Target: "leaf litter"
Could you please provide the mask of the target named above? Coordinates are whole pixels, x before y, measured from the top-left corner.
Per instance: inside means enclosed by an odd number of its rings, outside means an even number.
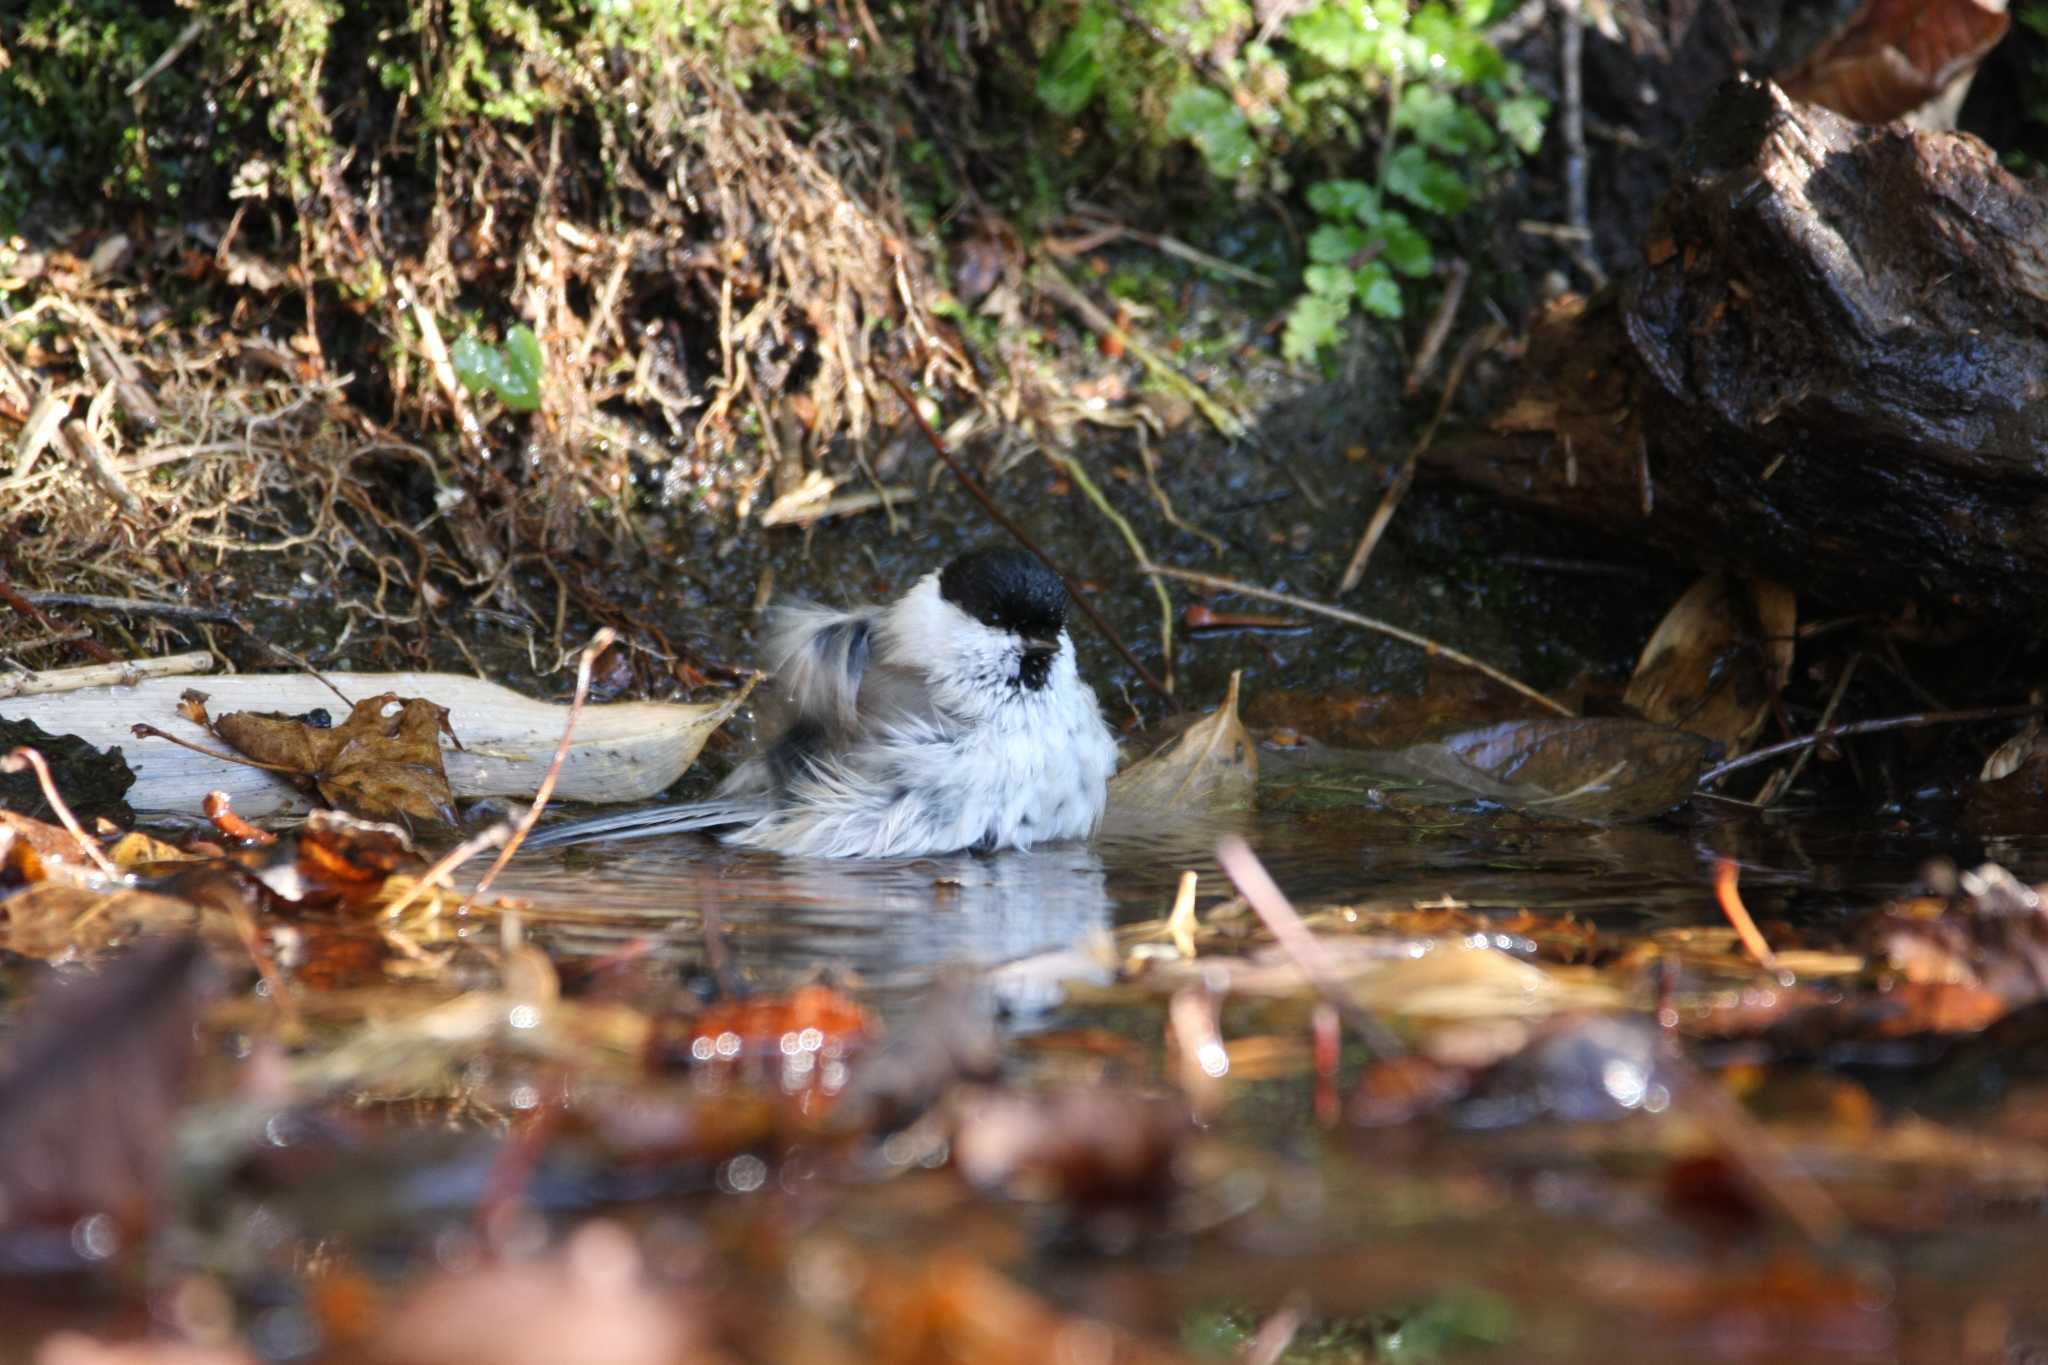
[[[1001,973],[952,972],[906,1002],[822,961],[809,981],[754,985],[718,961],[737,928],[691,913],[593,952],[562,936],[591,917],[499,895],[466,906],[430,881],[405,829],[331,813],[274,836],[210,803],[211,827],[174,843],[132,831],[107,846],[114,879],[80,857],[72,833],[9,814],[0,835],[0,967],[20,1002],[0,1058],[0,1126],[22,1135],[0,1163],[0,1300],[37,1292],[56,1273],[118,1295],[124,1266],[162,1262],[230,1306],[263,1282],[319,1350],[394,1360],[1039,1360],[1049,1339],[1121,1360],[1213,1360],[1189,1333],[1220,1308],[1254,1326],[1293,1298],[1337,1339],[1482,1312],[1445,1286],[1488,1285],[1484,1318],[1515,1340],[1566,1340],[1627,1322],[1683,1340],[1714,1341],[1736,1322],[1773,1351],[1914,1340],[1974,1302],[2021,1303],[2024,1276],[1985,1252],[1968,1293],[1897,1261],[1886,1239],[1917,1223],[1880,1194],[1906,1173],[1945,1208],[2048,1195],[2048,1168],[2027,1145],[1962,1127],[1986,1111],[2015,1132],[2048,1132],[2048,1068],[2020,1067],[2048,981],[2045,894],[1994,866],[1928,873],[1830,934],[1765,917],[1766,967],[1726,927],[1629,927],[1597,912],[1328,898],[1275,920],[1184,875],[1170,912],[1116,926],[1113,950],[1043,976],[1057,1028],[1006,1029]],[[1515,719],[1362,755],[1246,730],[1234,686],[1221,707],[1119,779],[1126,807],[1203,832],[1350,765],[1391,763],[1413,794],[1448,796],[1445,831],[1515,817],[1549,832],[1639,820],[1683,802],[1711,740],[1629,718]],[[318,782],[348,743],[301,721],[266,719],[249,745]],[[401,741],[391,697],[363,702],[359,735]],[[226,1307],[224,1346],[259,1340],[264,1313]],[[1403,1240],[1393,1260],[1361,1255],[1360,1226]],[[699,968],[677,974],[674,946],[701,934]],[[1525,1176],[1571,1192],[1569,1206],[1530,1198]],[[1886,1047],[1883,1077],[1836,1060]],[[104,1140],[55,1146],[49,1136],[82,1124]],[[1687,1259],[1702,1234],[1736,1259]],[[424,703],[410,739],[442,724]]]

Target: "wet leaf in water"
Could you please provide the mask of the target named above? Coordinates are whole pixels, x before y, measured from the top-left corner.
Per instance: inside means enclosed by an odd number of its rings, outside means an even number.
[[[1793,98],[1816,103],[1863,122],[1887,122],[1910,115],[1933,102],[1960,104],[1958,85],[1966,85],[1981,60],[2003,38],[2012,20],[2004,0],[1867,0],[1851,19],[1780,82]],[[1955,111],[1952,107],[1922,126],[1953,127]]]
[[[2013,836],[2048,831],[2048,743],[2043,743],[2041,718],[2036,717],[1986,759],[1977,781],[1969,790],[1963,819],[1972,830],[1988,835]]]
[[[1258,774],[1257,750],[1238,715],[1240,673],[1233,673],[1228,693],[1214,713],[1193,723],[1172,746],[1140,759],[1115,776],[1109,784],[1109,803],[1118,814],[1144,815],[1240,811],[1254,804]]]
[[[977,1365],[1040,1365],[1044,1361],[1086,1360],[1128,1365],[1193,1365],[1187,1356],[1091,1319],[1070,1317],[972,1254],[949,1250],[915,1265],[867,1275],[864,1318],[873,1324],[871,1354],[846,1357],[902,1365],[936,1365],[940,1362],[973,1362]]]
[[[127,1233],[148,1225],[159,1206],[175,1111],[194,1052],[194,1020],[212,979],[211,964],[195,938],[152,939],[98,973],[80,980],[49,976],[17,1021],[0,1066],[0,1225],[18,1229],[28,1224],[106,1215]]]
[[[991,1089],[970,1093],[957,1100],[951,1153],[961,1175],[975,1186],[1007,1188],[1014,1195],[1059,1201],[1082,1225],[1107,1234],[1128,1234],[1132,1221],[1162,1218],[1181,1185],[1178,1166],[1183,1146],[1196,1130],[1185,1103],[1106,1088],[1070,1086],[1041,1097]]]
[[[34,1357],[35,1365],[256,1365],[257,1357],[230,1346],[208,1346],[149,1338],[125,1341],[99,1340],[80,1332],[66,1331],[52,1334],[37,1345]]]
[[[0,889],[10,884],[40,882],[53,877],[64,880],[98,883],[102,877],[74,836],[59,825],[50,824],[0,808]]]
[[[1269,690],[1245,702],[1245,723],[1262,731],[1283,726],[1338,749],[1381,750],[1434,740],[1456,732],[1511,719],[1552,714],[1534,702],[1469,669],[1433,663],[1421,694]]]
[[[689,1068],[758,1066],[765,1060],[786,1073],[793,1066],[799,1068],[792,1079],[817,1083],[817,1073],[874,1035],[879,1028],[871,1015],[848,997],[823,985],[803,986],[789,993],[714,1004],[684,1020],[658,1021],[650,1039],[650,1060],[657,1065]]]
[[[1880,910],[1868,929],[1877,952],[1909,982],[1976,987],[1989,990],[2015,1008],[2048,997],[2048,903],[2039,889],[2025,885],[2000,866],[1989,863],[1960,877],[1957,894],[1947,897],[1918,897],[1892,902]]]
[[[281,767],[313,781],[323,799],[368,819],[395,819],[426,826],[453,826],[457,818],[439,747],[439,736],[450,732],[445,709],[429,701],[386,693],[357,702],[346,720],[331,729],[318,728],[303,719],[270,713],[238,712],[221,716],[213,726],[218,735],[253,760]]]
[[[1533,813],[1589,821],[1625,821],[1649,818],[1686,802],[1691,796],[1710,744],[1701,736],[1659,725],[1616,718],[1571,719],[1551,717],[1505,723],[1385,755],[1391,768]]]
[[[511,1259],[462,1273],[445,1274],[412,1293],[376,1335],[368,1357],[392,1365],[472,1365],[483,1360],[518,1365],[708,1365],[730,1359],[705,1340],[707,1315],[671,1288],[657,1287],[647,1275],[634,1235],[619,1224],[589,1223],[572,1234],[559,1252],[543,1259]]]
[[[1796,598],[1790,590],[1765,580],[1741,580],[1715,573],[1699,579],[1668,612],[1644,648],[1623,700],[1647,720],[1684,729],[1722,743],[1729,758],[1746,750],[1763,725],[1791,670],[1797,621]]]
[[[1609,1015],[1576,1015],[1554,1021],[1528,1047],[1483,1073],[1458,1109],[1459,1122],[1474,1128],[1496,1128],[1545,1119],[1579,1122],[1611,1120],[1636,1112],[1660,1112],[1671,1103],[1672,1084],[1664,1073],[1663,1039],[1654,1021]]]
[[[196,924],[197,907],[185,900],[132,888],[83,886],[57,880],[43,880],[0,900],[0,944],[8,951],[39,960],[68,961],[132,939],[137,933],[188,930]]]

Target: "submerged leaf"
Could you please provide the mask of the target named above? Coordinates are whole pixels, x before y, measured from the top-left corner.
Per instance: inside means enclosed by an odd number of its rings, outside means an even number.
[[[109,1214],[130,1230],[146,1225],[160,1206],[176,1107],[195,1051],[194,1026],[199,1004],[213,982],[211,963],[195,938],[167,937],[145,943],[98,974],[79,980],[50,975],[15,1024],[0,1064],[0,1191],[5,1195],[0,1224],[14,1228],[48,1219],[68,1226],[85,1214]]]
[[[1228,693],[1216,712],[1192,724],[1171,747],[1147,756],[1116,775],[1109,784],[1109,802],[1121,813],[1225,812],[1247,809],[1254,803],[1258,773],[1257,750],[1238,715],[1240,673],[1233,673]]]
[[[1464,788],[1474,796],[1547,815],[1594,821],[1623,821],[1649,818],[1689,800],[1709,747],[1705,739],[1681,730],[1626,719],[1549,717],[1510,722],[1453,736],[1436,743],[1417,745],[1387,757],[1409,774]]]

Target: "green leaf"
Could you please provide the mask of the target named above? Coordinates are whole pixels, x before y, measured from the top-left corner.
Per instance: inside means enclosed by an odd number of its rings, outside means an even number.
[[[1304,268],[1303,283],[1310,292],[1338,299],[1350,299],[1355,293],[1355,273],[1344,266],[1328,264],[1314,264]]]
[[[520,411],[534,411],[540,405],[540,385],[545,366],[545,359],[540,342],[530,327],[519,325],[511,328],[506,341],[506,381],[499,390],[499,395],[506,405]]]
[[[1506,62],[1481,33],[1459,20],[1440,4],[1425,4],[1415,15],[1411,25],[1412,43],[1409,53],[1413,74],[1421,78],[1469,85],[1502,77],[1506,72]]]
[[[1319,4],[1289,21],[1286,34],[1297,45],[1328,65],[1347,70],[1358,70],[1372,65],[1380,58],[1385,39],[1384,31],[1381,27],[1368,28],[1339,4]]]
[[[1065,38],[1042,61],[1035,88],[1038,100],[1055,115],[1072,119],[1094,99],[1103,76],[1103,67],[1099,55],[1102,50],[1107,17],[1102,9],[1092,4],[1084,6]]]
[[[1400,287],[1383,261],[1374,260],[1355,272],[1354,283],[1360,304],[1366,311],[1384,319],[1395,320],[1403,316],[1403,302]]]
[[[1350,224],[1325,224],[1312,234],[1307,245],[1309,259],[1318,264],[1348,265],[1352,259],[1371,245],[1372,239],[1364,229]]]
[[[1538,96],[1518,96],[1502,101],[1496,112],[1496,123],[1501,133],[1525,155],[1533,154],[1541,144],[1550,107],[1547,101]]]
[[[472,393],[491,392],[507,407],[519,411],[532,411],[539,407],[539,384],[545,361],[537,336],[526,326],[513,327],[502,350],[471,335],[460,338],[449,348],[450,361],[460,382]]]
[[[1445,216],[1456,214],[1466,206],[1470,192],[1466,180],[1451,168],[1431,159],[1420,146],[1408,145],[1399,149],[1388,160],[1383,181],[1384,188],[1420,207]]]
[[[1449,92],[1426,85],[1412,85],[1405,89],[1395,113],[1396,128],[1411,133],[1426,146],[1456,157],[1492,149],[1495,143],[1495,134],[1482,118]]]
[[[1380,215],[1374,225],[1383,245],[1381,257],[1393,270],[1411,278],[1427,276],[1433,268],[1433,252],[1428,239],[1399,212],[1390,211]]]
[[[1298,299],[1290,312],[1282,340],[1283,357],[1297,363],[1312,360],[1322,349],[1338,340],[1351,306],[1348,300],[1332,298],[1318,293],[1305,293]]]
[[[1168,111],[1167,128],[1170,135],[1190,138],[1200,150],[1212,174],[1227,180],[1241,179],[1257,162],[1258,149],[1242,111],[1228,95],[1208,85],[1188,85],[1176,95]]]
[[[1333,219],[1363,218],[1377,208],[1377,193],[1371,186],[1361,181],[1341,179],[1317,182],[1307,190],[1307,200],[1311,208],[1322,217]]]

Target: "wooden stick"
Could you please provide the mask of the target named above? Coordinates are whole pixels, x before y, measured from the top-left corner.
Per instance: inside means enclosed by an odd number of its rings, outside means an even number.
[[[1827,739],[1942,724],[1964,723],[1985,720],[2020,718],[2048,713],[2048,705],[2028,703],[1963,709],[1944,712],[1926,712],[1847,723],[1817,730],[1807,735],[1760,748],[1709,769],[1698,778],[1701,786],[1717,781],[1731,772],[1805,748]]]
[[[1218,575],[1148,563],[1142,570],[1223,593],[1232,593],[1284,605],[1413,644],[1433,655],[1470,668],[1558,714],[1570,718],[1576,714],[1568,707],[1486,663],[1436,641],[1379,620],[1305,598],[1269,590]]]
[[[146,599],[79,593],[17,590],[22,598],[39,606],[70,607],[166,618],[236,624],[238,619],[228,609],[191,604],[151,601]]]
[[[106,663],[20,674],[0,673],[0,698],[60,693],[105,686],[131,686],[143,679],[213,671],[215,658],[209,653],[201,651],[158,658]]]

